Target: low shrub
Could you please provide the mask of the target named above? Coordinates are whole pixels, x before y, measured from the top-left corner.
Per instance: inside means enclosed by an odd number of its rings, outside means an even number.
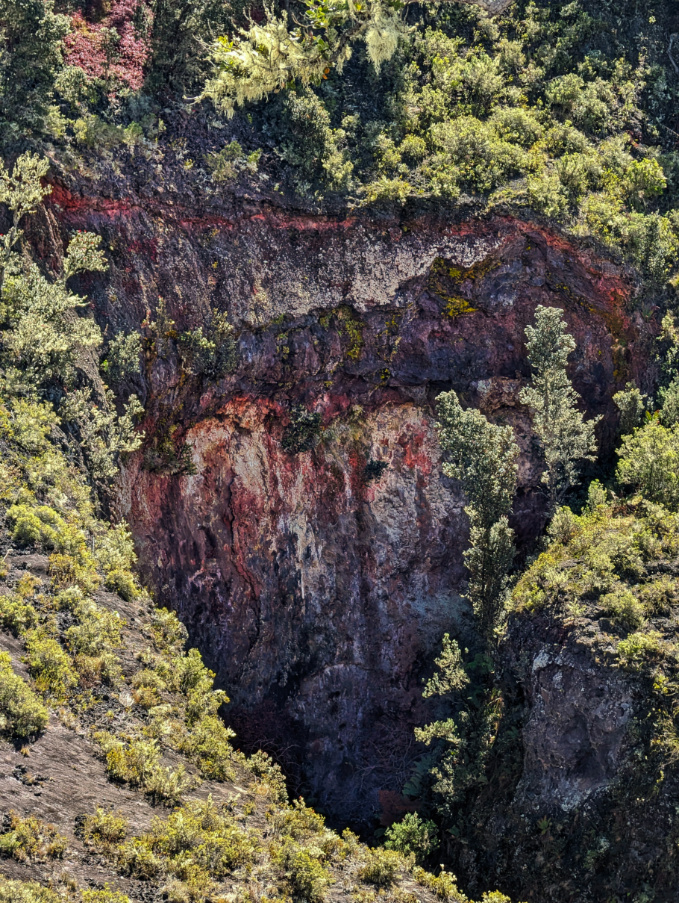
[[[439,847],[439,839],[438,830],[434,822],[422,820],[417,813],[407,813],[401,822],[393,824],[387,829],[385,847],[407,856],[413,855],[418,862],[423,861]]]
[[[26,656],[30,672],[40,690],[51,694],[60,699],[65,698],[69,690],[76,686],[78,682],[77,676],[72,666],[70,659],[57,640],[47,635],[39,629],[35,629],[26,634]]]
[[[622,663],[632,670],[641,670],[648,661],[659,657],[662,650],[662,636],[656,631],[649,631],[648,633],[640,632],[634,632],[617,644],[617,653]]]
[[[93,815],[87,816],[84,820],[82,828],[85,841],[94,846],[105,848],[120,843],[125,839],[128,829],[127,819],[113,811],[98,807]]]
[[[600,603],[605,612],[617,622],[625,627],[632,628],[640,626],[644,619],[644,606],[628,588],[620,588],[601,597]]]
[[[168,768],[160,764],[161,753],[156,740],[128,739],[123,741],[106,732],[98,732],[94,738],[102,748],[105,754],[108,775],[112,780],[138,787],[153,797],[155,801],[170,805],[178,804],[182,795],[191,786],[192,782],[181,765],[176,769]]]
[[[398,870],[404,868],[403,858],[395,851],[376,848],[367,850],[365,860],[358,872],[358,876],[362,881],[380,886],[390,885],[394,880]]]
[[[22,818],[17,812],[11,811],[5,821],[4,831],[0,835],[0,855],[24,862],[34,861],[43,862],[49,859],[62,858],[67,846],[67,839],[57,831],[53,825],[46,824],[35,817]]]
[[[35,882],[29,881],[10,880],[0,875],[0,903],[63,903],[63,898],[58,893]]]
[[[413,876],[418,883],[434,893],[438,898],[455,903],[467,903],[467,897],[458,889],[455,876],[444,870],[437,876],[425,871],[420,867],[416,867],[413,871]],[[509,903],[506,898],[500,897],[492,903]],[[490,897],[487,902],[488,903],[494,898]]]
[[[182,747],[182,751],[200,768],[201,772],[206,778],[219,781],[233,780],[234,776],[233,763],[233,749],[229,741],[235,736],[234,732],[226,726],[222,720],[216,715],[210,715],[200,719],[192,724],[185,743]]]
[[[103,889],[87,889],[82,891],[82,899],[83,903],[130,903],[130,898],[123,892],[112,890],[107,883]]]
[[[34,606],[26,602],[17,594],[0,595],[0,626],[4,629],[11,631],[15,636],[19,636],[29,629],[36,626],[38,622],[38,614]]]
[[[326,889],[333,881],[330,872],[321,860],[322,851],[314,849],[308,849],[289,842],[284,846],[279,857],[294,897],[317,903],[325,898]]]
[[[13,671],[9,654],[2,652],[0,656],[0,730],[17,739],[26,739],[39,733],[46,727],[49,719],[48,711],[37,696],[24,680]]]

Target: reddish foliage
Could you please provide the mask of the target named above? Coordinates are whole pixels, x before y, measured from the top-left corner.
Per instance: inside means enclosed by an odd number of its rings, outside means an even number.
[[[143,71],[149,50],[148,42],[136,34],[133,20],[141,0],[113,0],[111,11],[105,19],[95,24],[87,22],[79,11],[70,18],[73,30],[66,38],[66,58],[69,65],[81,67],[90,77],[113,79],[135,90],[141,88],[143,81]],[[117,32],[119,39],[115,46],[110,40],[111,31]]]

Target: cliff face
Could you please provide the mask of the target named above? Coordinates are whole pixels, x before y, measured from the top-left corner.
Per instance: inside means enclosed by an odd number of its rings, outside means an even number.
[[[632,288],[619,270],[570,245],[555,233],[508,218],[463,223],[295,217],[266,212],[75,197],[56,187],[49,214],[60,229],[89,228],[103,235],[112,266],[106,277],[87,284],[100,320],[127,331],[153,319],[160,295],[175,325],[148,349],[142,391],[146,399],[149,446],[162,441],[190,466],[149,466],[148,451],[130,462],[119,487],[119,508],[133,529],[144,572],[179,614],[233,701],[228,714],[243,742],[263,746],[279,756],[309,796],[340,820],[367,820],[401,788],[415,754],[411,728],[426,717],[420,684],[445,630],[470,637],[470,617],[460,597],[464,576],[461,555],[467,538],[462,498],[441,474],[433,424],[433,401],[440,391],[455,387],[464,401],[515,427],[523,452],[515,524],[521,542],[529,541],[543,525],[537,452],[517,393],[527,377],[523,335],[538,303],[562,307],[578,345],[571,364],[574,381],[591,414],[605,414],[599,435],[604,452],[611,447],[615,422],[611,395],[630,378],[645,384],[642,319],[626,313]],[[176,334],[209,322],[211,307],[227,311],[237,333],[237,369],[217,382],[186,373],[177,350]],[[320,415],[301,447],[288,441],[299,405]]]

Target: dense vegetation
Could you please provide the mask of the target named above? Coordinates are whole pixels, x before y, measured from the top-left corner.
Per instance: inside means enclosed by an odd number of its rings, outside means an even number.
[[[415,732],[425,751],[405,791],[421,808],[386,830],[384,848],[369,850],[349,830],[339,836],[301,802],[288,803],[282,774],[267,757],[240,755],[219,713],[226,700],[174,615],[156,606],[135,576],[132,541],[124,525],[108,523],[108,492],[123,457],[141,447],[140,401],[114,394],[140,366],[141,336],[120,334],[105,341],[73,279],[108,266],[97,235],[74,234],[55,268],[41,265],[21,231],[47,194],[48,158],[67,172],[123,154],[176,163],[185,178],[218,193],[237,183],[255,185],[270,197],[320,209],[445,204],[478,216],[492,210],[545,219],[580,239],[599,242],[637,267],[643,296],[671,311],[679,278],[679,48],[669,37],[679,26],[672,1],[519,0],[494,18],[472,3],[308,2],[249,9],[241,3],[118,0],[87,17],[79,4],[0,0],[0,195],[5,221],[0,247],[0,494],[7,559],[0,596],[0,626],[20,644],[20,655],[0,654],[0,732],[26,748],[57,719],[89,737],[111,781],[134,789],[160,812],[146,831],[132,832],[124,815],[103,808],[84,814],[78,829],[88,849],[116,875],[146,881],[172,901],[299,899],[321,902],[336,883],[358,900],[466,899],[449,872],[427,873],[458,846],[480,841],[466,813],[486,805],[485,789],[516,733],[501,673],[510,623],[545,615],[582,638],[593,623],[600,625],[587,643],[591,653],[643,689],[626,789],[613,800],[618,809],[673,784],[679,750],[675,570],[679,531],[679,336],[671,313],[664,319],[658,350],[662,382],[649,400],[633,385],[618,396],[622,436],[616,469],[590,485],[584,507],[573,500],[584,462],[596,457],[595,422],[584,418],[567,372],[573,344],[558,310],[540,308],[525,340],[533,380],[521,393],[543,461],[548,535],[519,575],[509,518],[516,490],[518,449],[512,430],[462,407],[454,391],[439,398],[439,433],[446,475],[461,482],[470,524],[467,596],[477,620],[478,644],[470,652],[446,635],[424,696],[440,699],[440,717]],[[209,326],[178,334],[161,303],[143,341],[157,349],[172,336],[187,374],[218,380],[234,366],[236,349],[227,317],[213,310]],[[51,826],[12,812],[0,832],[0,855],[23,863],[62,857],[67,841]],[[55,888],[0,878],[0,902],[49,903],[65,898],[90,903],[128,903],[122,891],[65,884]],[[321,416],[297,407],[282,439],[288,452],[307,452],[317,444]],[[189,453],[158,434],[146,450],[147,468],[169,473],[190,473]],[[604,842],[577,869],[605,869],[616,854],[611,811],[599,823]],[[245,800],[215,801],[196,792],[205,782],[247,784]],[[647,884],[676,873],[677,820],[668,825],[668,850]],[[11,564],[23,549],[48,557],[46,579]],[[202,138],[192,150],[173,130],[183,114],[194,116]],[[537,829],[552,847],[554,875],[565,856],[550,819]],[[117,609],[130,604],[140,625],[132,631]]]
[[[103,361],[101,332],[93,319],[77,315],[86,300],[69,289],[69,280],[79,273],[107,268],[97,235],[74,234],[55,273],[44,275],[23,239],[22,228],[44,198],[47,161],[28,152],[0,172],[0,197],[11,220],[0,259],[0,510],[3,518],[0,605],[0,629],[12,652],[0,652],[0,730],[3,739],[29,760],[32,744],[61,725],[87,741],[93,772],[99,759],[109,781],[132,790],[158,811],[147,830],[133,830],[124,814],[102,807],[75,815],[69,829],[93,858],[106,865],[111,883],[93,887],[66,871],[50,885],[0,876],[0,899],[12,903],[129,903],[130,895],[119,889],[118,878],[138,889],[133,898],[161,895],[174,903],[202,903],[227,899],[302,899],[320,902],[335,884],[367,901],[388,893],[396,899],[467,900],[450,873],[430,874],[419,864],[421,843],[411,850],[395,831],[393,849],[366,848],[349,829],[340,836],[300,800],[289,803],[282,772],[263,752],[248,758],[231,746],[233,735],[218,713],[228,700],[196,649],[186,649],[187,631],[172,612],[155,605],[134,574],[135,555],[129,531],[104,517],[110,484],[123,456],[139,448],[143,433],[134,424],[141,407],[134,395],[117,407],[102,374],[114,382],[139,365],[140,343],[124,336],[110,346]],[[215,311],[208,328],[178,334],[162,308],[149,328],[155,349],[171,335],[177,340],[187,372],[217,377],[232,367],[235,348],[227,318]],[[67,835],[34,815],[9,810],[0,827],[0,858],[30,865],[51,863],[72,856]],[[313,442],[315,419],[300,422],[290,444]],[[505,895],[489,894],[483,900],[507,903]],[[44,780],[20,771],[28,785]]]
[[[252,178],[253,173],[314,203],[393,206],[420,199],[483,208],[510,209],[547,217],[581,236],[591,236],[625,254],[653,281],[662,284],[671,276],[679,242],[675,198],[679,166],[676,148],[677,64],[667,38],[677,29],[676,11],[668,0],[614,2],[519,0],[495,18],[473,4],[314,3],[273,6],[250,22],[240,4],[165,2],[114,3],[110,11],[86,20],[79,9],[5,0],[0,8],[3,42],[3,143],[9,155],[29,144],[50,148],[71,166],[80,155],[118,146],[160,158],[163,149],[182,152],[173,135],[167,102],[179,103],[208,122],[212,137],[197,158],[184,155],[184,164],[221,182]],[[237,114],[228,126],[214,117],[214,110]]]

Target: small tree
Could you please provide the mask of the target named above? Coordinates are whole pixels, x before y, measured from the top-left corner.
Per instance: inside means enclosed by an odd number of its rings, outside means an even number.
[[[613,400],[620,412],[620,431],[622,435],[627,435],[640,425],[647,410],[648,399],[646,395],[642,394],[634,383],[628,382],[625,389],[618,392],[613,396]]]
[[[70,27],[68,16],[55,14],[53,0],[0,0],[0,130],[3,142],[24,138],[27,128],[40,131],[52,99],[55,79],[63,64],[63,39]]]
[[[463,556],[469,572],[468,596],[483,634],[489,641],[504,607],[508,583],[508,572],[514,557],[513,534],[507,519],[516,490],[518,449],[511,427],[491,424],[478,410],[463,410],[454,391],[441,394],[437,401],[440,421],[437,425],[441,446],[447,458],[442,467],[447,476],[459,480],[469,503],[465,509],[470,521],[470,547]]]
[[[533,372],[531,385],[521,390],[520,399],[531,411],[535,431],[541,444],[546,466],[542,479],[548,489],[550,514],[563,502],[568,491],[578,480],[581,462],[585,460],[593,460],[596,451],[595,426],[601,417],[586,421],[578,408],[579,397],[573,388],[567,374],[567,361],[576,344],[572,336],[566,332],[562,310],[539,305],[536,310],[535,326],[526,326],[526,345],[528,357]]]

